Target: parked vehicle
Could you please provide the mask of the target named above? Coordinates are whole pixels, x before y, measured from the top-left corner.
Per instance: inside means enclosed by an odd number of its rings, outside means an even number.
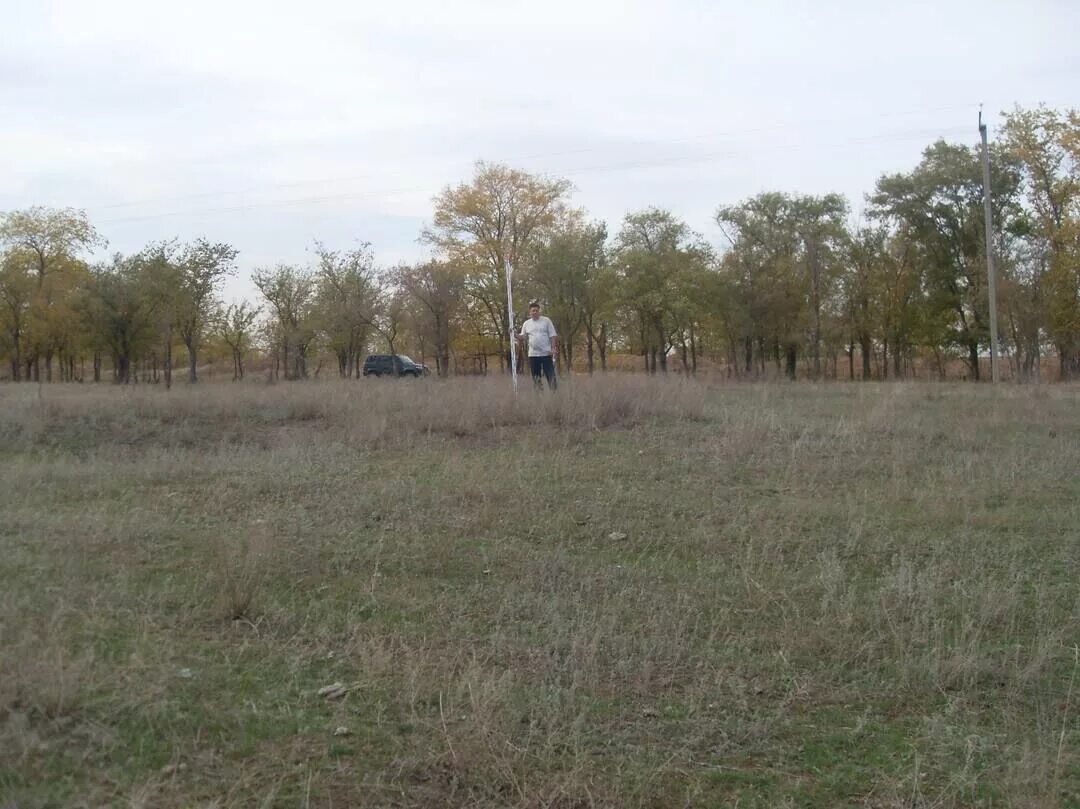
[[[365,360],[362,371],[363,376],[378,376],[411,377],[416,378],[429,374],[428,368],[421,363],[416,362],[406,355],[369,355]]]

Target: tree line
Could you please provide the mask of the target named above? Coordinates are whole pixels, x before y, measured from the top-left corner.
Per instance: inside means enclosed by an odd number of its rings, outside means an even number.
[[[273,378],[302,379],[325,373],[357,378],[368,352],[415,353],[441,376],[509,368],[509,333],[522,319],[506,307],[506,266],[511,265],[516,288],[541,301],[561,332],[563,367],[606,371],[613,356],[636,355],[643,371],[696,373],[702,361],[737,377],[902,378],[920,374],[945,376],[951,366],[977,381],[990,343],[980,147],[937,141],[909,171],[880,176],[857,219],[844,196],[766,192],[715,211],[722,243],[712,245],[672,213],[655,207],[627,214],[614,234],[574,204],[569,182],[479,162],[473,177],[436,195],[431,223],[420,235],[432,258],[414,263],[380,268],[370,243],[338,250],[316,242],[311,263],[261,267],[251,273],[259,299],[228,304],[221,300],[222,281],[237,270],[237,249],[203,239],[162,241],[100,263],[85,259],[105,243],[82,210],[35,207],[0,214],[0,353],[10,381],[173,381],[174,357],[182,356],[188,382],[198,381],[201,357],[231,362],[232,378],[241,380],[255,357]],[[1041,107],[1011,111],[990,150],[995,265],[998,269],[1001,343],[1014,379],[1035,379],[1047,362],[1063,380],[1080,376],[1080,112]]]

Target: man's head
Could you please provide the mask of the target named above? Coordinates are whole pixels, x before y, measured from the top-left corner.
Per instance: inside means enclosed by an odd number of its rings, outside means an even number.
[[[540,303],[536,300],[532,300],[529,304],[529,314],[530,318],[535,319],[539,318],[541,310]]]

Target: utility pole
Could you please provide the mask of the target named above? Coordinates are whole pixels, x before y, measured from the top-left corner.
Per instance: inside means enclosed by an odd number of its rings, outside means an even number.
[[[997,319],[996,276],[993,260],[993,234],[990,177],[990,168],[988,148],[987,127],[982,120],[982,109],[979,113],[979,128],[982,144],[983,189],[985,226],[985,245],[988,279],[989,310],[991,342],[991,367],[992,381],[995,385],[1000,382]]]

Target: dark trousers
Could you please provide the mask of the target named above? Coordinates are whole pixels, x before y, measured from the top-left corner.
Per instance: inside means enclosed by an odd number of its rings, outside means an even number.
[[[537,388],[542,388],[543,384],[541,374],[546,380],[549,388],[553,390],[557,389],[557,382],[554,364],[552,356],[548,355],[546,356],[528,357],[530,370],[533,380]]]

